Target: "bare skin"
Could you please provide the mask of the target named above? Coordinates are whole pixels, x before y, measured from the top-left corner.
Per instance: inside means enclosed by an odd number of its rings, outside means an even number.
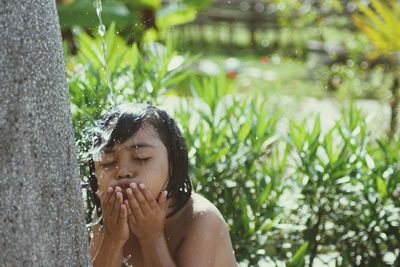
[[[93,266],[121,266],[123,259],[128,258],[128,262],[134,266],[203,266],[237,266],[233,252],[228,230],[225,221],[215,206],[202,196],[194,193],[182,209],[169,218],[165,218],[171,210],[170,205],[175,200],[166,198],[165,186],[168,181],[169,167],[167,150],[152,127],[146,126],[138,131],[138,133],[121,144],[116,144],[112,151],[95,163],[99,189],[98,195],[101,200],[103,216],[103,227],[96,225],[93,230],[94,234],[91,244],[91,253]]]

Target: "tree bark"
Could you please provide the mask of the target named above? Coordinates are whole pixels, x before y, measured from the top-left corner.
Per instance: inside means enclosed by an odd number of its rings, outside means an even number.
[[[81,194],[69,103],[68,91],[59,23],[56,11],[55,1],[46,0],[26,1],[0,0],[0,165],[0,266],[90,266],[88,250],[87,235],[85,230],[83,202]]]

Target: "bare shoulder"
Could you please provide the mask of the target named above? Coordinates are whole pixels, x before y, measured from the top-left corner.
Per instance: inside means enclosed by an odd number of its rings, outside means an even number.
[[[226,224],[223,217],[215,205],[208,200],[204,197],[196,193],[193,193],[191,198],[192,200],[192,219],[190,225],[193,227],[202,227],[203,225],[208,227],[212,226],[218,228],[223,227],[221,228],[226,228]]]
[[[223,217],[215,205],[204,197],[193,192],[191,198],[186,209],[185,215],[187,222],[184,240],[179,249],[177,258],[178,266],[236,266],[236,261],[234,255],[227,225]]]
[[[222,244],[231,245],[228,227],[223,216],[220,212],[216,206],[207,199],[199,194],[193,193],[192,196],[192,217],[189,222],[186,234],[193,237],[200,237],[205,240],[210,239],[218,246]]]

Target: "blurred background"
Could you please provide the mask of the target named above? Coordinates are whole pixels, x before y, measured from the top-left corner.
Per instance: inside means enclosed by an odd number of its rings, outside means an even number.
[[[86,131],[103,111],[117,104],[127,102],[150,102],[166,109],[176,118],[184,132],[188,147],[191,166],[190,173],[195,191],[204,195],[220,209],[228,224],[237,259],[241,266],[400,266],[400,141],[398,128],[400,42],[400,0],[328,0],[324,1],[312,0],[175,0],[61,0],[56,2],[62,31],[73,118],[83,183],[88,179],[83,157],[89,146]],[[87,201],[88,225],[91,221],[91,203]],[[89,201],[92,193],[84,191],[84,195]]]

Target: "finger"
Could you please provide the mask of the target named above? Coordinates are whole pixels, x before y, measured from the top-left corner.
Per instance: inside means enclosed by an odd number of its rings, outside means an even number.
[[[128,216],[132,216],[135,220],[136,222],[135,215],[132,210],[130,205],[130,201],[134,198],[132,190],[129,187],[126,191],[127,198],[124,202],[127,206]]]
[[[123,202],[123,196],[120,188],[118,187],[116,187],[115,191],[116,191],[115,195],[115,199],[112,213],[111,214],[111,215],[117,222],[120,212],[121,205]]]
[[[157,208],[157,203],[150,191],[146,188],[144,184],[140,184],[139,187],[144,197],[147,202],[147,203],[151,209],[153,209]]]
[[[127,211],[127,215],[128,221],[130,224],[134,224],[136,223],[136,219],[129,205],[129,201],[127,200],[125,200],[124,203],[126,207]]]
[[[115,194],[114,189],[110,190],[111,189],[108,189],[107,194],[110,194],[109,198],[108,196],[108,201],[104,203],[103,211],[105,216],[111,216],[113,210],[113,206],[115,201]]]
[[[126,222],[127,220],[127,208],[125,204],[121,204],[120,207],[119,222],[120,223]]]
[[[135,192],[133,191],[138,190],[138,189],[136,185],[135,185],[131,188],[127,189],[128,200],[130,208],[135,217],[136,221],[144,217],[143,213],[135,196]]]
[[[144,184],[142,183],[138,185],[140,186],[135,186],[137,187],[133,189],[134,195],[141,209],[143,214],[146,215],[150,213],[150,208],[142,192],[143,188],[144,188]]]

